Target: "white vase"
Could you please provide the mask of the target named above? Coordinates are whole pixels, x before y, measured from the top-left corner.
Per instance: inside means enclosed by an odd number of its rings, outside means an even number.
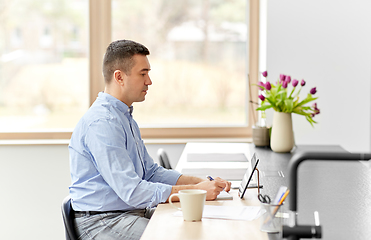
[[[271,149],[275,152],[281,153],[286,152],[290,152],[291,150],[294,146],[294,138],[292,124],[292,120],[291,113],[287,113],[279,112],[274,111],[272,127],[271,138]]]

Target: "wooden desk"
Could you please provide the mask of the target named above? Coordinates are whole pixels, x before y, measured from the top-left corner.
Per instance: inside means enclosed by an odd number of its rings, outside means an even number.
[[[371,170],[359,162],[352,162],[306,161],[299,166],[298,173],[298,185],[299,189],[298,196],[298,224],[314,224],[313,211],[319,211],[321,223],[323,230],[322,240],[348,239],[367,240],[371,239],[371,187]],[[166,204],[160,204],[155,212],[144,233],[142,239],[146,240],[153,239],[261,239],[281,239],[277,234],[266,234],[260,231],[259,220],[251,221],[240,221],[209,219],[204,219],[200,222],[189,223],[180,218],[171,215],[177,210]],[[263,176],[261,180],[264,186],[261,193],[274,196],[281,185],[288,186],[287,177],[287,165],[293,154],[302,151],[346,151],[338,145],[317,146],[309,145],[297,146],[292,153],[274,153],[268,148],[262,148],[256,147],[252,144],[245,144],[246,154],[250,155],[255,152],[260,160],[259,169]],[[217,204],[255,205],[259,204],[256,199],[256,189],[249,189],[245,200],[241,200],[235,197],[233,201],[208,201],[207,204]],[[186,164],[184,157],[192,148],[186,147],[179,161],[179,169]],[[288,198],[281,210],[286,212],[290,203]]]
[[[176,217],[172,215],[178,210],[167,204],[159,204],[148,225],[141,239],[146,240],[159,239],[163,240],[168,239],[175,239],[179,240],[186,239],[190,239],[194,240],[201,239],[223,240],[230,239],[238,240],[247,239],[265,240],[268,239],[268,234],[260,231],[260,218],[253,221],[224,220],[218,219],[208,219],[204,218],[199,222],[185,222],[182,217]],[[241,170],[242,174],[239,174],[233,178],[241,180],[247,168],[251,165],[249,160],[251,156],[248,143],[188,143],[185,148],[176,167],[176,171],[183,172],[183,169],[198,170],[203,169],[206,171],[198,171],[191,175],[202,174],[198,176],[204,178],[211,173],[207,171],[211,165],[213,169],[219,169],[228,172]],[[248,161],[242,162],[191,162],[187,161],[187,153],[243,153]],[[206,201],[206,205],[230,206],[259,206],[260,204],[257,198],[257,189],[250,189],[246,191],[243,201],[238,196],[238,190],[232,189],[233,200]],[[224,177],[219,175],[215,176]]]
[[[167,204],[159,204],[146,229],[140,240],[164,240],[168,239],[175,240],[202,240],[206,239],[219,240],[226,240],[230,239],[237,240],[244,240],[248,239],[261,240],[267,240],[269,236],[265,233],[260,231],[260,219],[252,221],[220,220],[222,219],[208,219],[204,218],[199,222],[185,222],[182,217],[177,217],[172,215],[178,210]],[[257,199],[253,198],[242,200],[237,196],[237,190],[233,190],[234,200],[216,201],[206,201],[206,205],[231,206],[249,206],[260,205]],[[256,196],[256,189],[249,189],[247,195]]]

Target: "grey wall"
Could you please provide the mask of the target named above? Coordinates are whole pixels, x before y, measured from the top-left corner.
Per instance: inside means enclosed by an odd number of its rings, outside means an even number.
[[[289,0],[281,0],[279,1],[268,1],[267,6],[267,66],[270,81],[276,81],[280,73],[287,74],[300,80],[304,78],[307,82],[307,86],[302,92],[303,96],[309,92],[310,87],[317,86],[318,105],[322,113],[314,118],[320,122],[313,129],[305,118],[297,115],[293,116],[295,139],[298,144],[339,144],[350,151],[371,151],[370,107],[371,71],[371,0],[305,0],[301,1]]]

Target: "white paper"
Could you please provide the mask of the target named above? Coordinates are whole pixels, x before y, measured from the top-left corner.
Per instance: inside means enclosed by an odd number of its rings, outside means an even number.
[[[220,192],[216,199],[217,200],[233,200],[233,196],[227,192],[223,190],[223,191]]]
[[[203,218],[220,219],[239,220],[250,221],[254,220],[258,218],[263,214],[262,210],[260,206],[221,206],[205,205],[204,208],[203,214]],[[182,216],[182,211],[178,211],[174,213],[174,216]]]

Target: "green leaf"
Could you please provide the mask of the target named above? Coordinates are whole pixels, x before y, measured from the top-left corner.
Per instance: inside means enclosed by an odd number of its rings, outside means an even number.
[[[271,106],[276,106],[276,104],[275,99],[270,97],[271,98],[266,98],[265,100],[269,102],[269,104],[273,105]]]
[[[307,97],[308,98],[306,98],[302,101],[299,103],[298,103],[296,107],[301,106],[307,103],[315,100],[319,98],[317,97],[318,98],[313,98],[311,94],[308,94]]]
[[[299,93],[300,95],[301,89],[300,87],[299,91],[292,97],[294,98],[298,97]]]
[[[292,112],[293,108],[293,100],[291,99],[286,99],[285,102],[286,108],[286,112]]]
[[[255,110],[264,111],[267,109],[272,108],[272,105],[264,105],[260,107]]]
[[[297,109],[299,108],[295,108],[295,110],[294,108],[292,112],[300,115],[308,116],[308,113],[305,113],[301,108]]]
[[[293,87],[293,88],[289,96],[290,99],[292,96],[292,95],[296,89],[296,87]]]

